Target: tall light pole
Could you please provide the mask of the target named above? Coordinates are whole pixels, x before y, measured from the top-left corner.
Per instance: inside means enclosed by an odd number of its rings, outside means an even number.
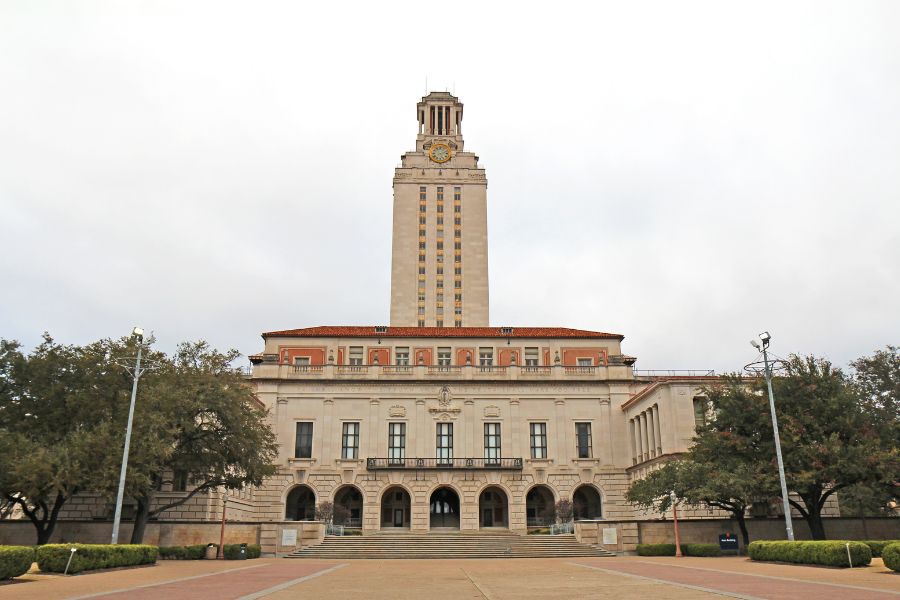
[[[676,505],[677,501],[677,497],[674,490],[670,492],[670,497],[672,505],[675,543],[675,557],[682,557],[682,554],[680,540],[680,535],[677,516],[677,509]]]
[[[136,326],[131,334],[136,338],[138,345],[137,357],[133,375],[133,383],[126,432],[117,496],[111,540],[111,544],[117,544],[119,532],[129,451],[138,382],[141,375],[141,362],[144,330]]]
[[[778,424],[775,409],[774,397],[772,385],[772,372],[768,358],[767,351],[771,338],[769,332],[765,331],[759,335],[762,344],[754,340],[750,341],[752,346],[763,352],[764,370],[768,391],[769,405],[773,427],[773,431],[783,504],[786,531],[788,540],[794,541],[794,534],[792,525],[791,512],[782,456]]]

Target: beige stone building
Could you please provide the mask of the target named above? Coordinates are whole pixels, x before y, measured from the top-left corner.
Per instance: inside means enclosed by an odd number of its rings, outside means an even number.
[[[252,377],[259,399],[270,409],[281,446],[280,473],[254,500],[258,518],[291,521],[313,520],[317,504],[327,500],[339,506],[339,520],[368,534],[382,530],[505,529],[521,532],[551,523],[555,502],[571,499],[580,522],[631,519],[638,516],[622,498],[630,480],[689,446],[697,418],[702,418],[701,386],[709,382],[711,373],[643,377],[632,368],[635,360],[622,352],[623,335],[573,329],[489,326],[488,315],[486,176],[475,155],[464,151],[461,127],[464,106],[451,94],[434,92],[417,104],[418,131],[414,151],[405,153],[394,175],[393,241],[390,326],[312,327],[264,333],[264,351],[252,357]]]
[[[486,177],[476,155],[463,151],[461,103],[448,93],[431,93],[417,104],[418,130],[414,151],[406,153],[395,172],[390,326],[310,327],[263,333],[264,349],[251,357],[250,381],[269,412],[280,446],[277,475],[258,488],[229,496],[227,511],[231,541],[261,541],[265,553],[288,551],[322,537],[324,526],[316,521],[316,506],[327,501],[339,506],[336,520],[361,532],[507,529],[519,533],[552,523],[554,505],[561,500],[573,501],[578,534],[614,550],[630,550],[638,538],[638,521],[659,517],[637,513],[622,497],[630,482],[689,447],[697,422],[706,418],[702,388],[716,379],[711,372],[652,373],[634,371],[635,358],[623,352],[623,335],[558,327],[492,327],[488,321]],[[222,507],[220,493],[198,495],[149,526],[147,542],[164,544],[214,542]],[[66,505],[62,517],[80,539],[109,520],[111,503],[85,493]],[[712,510],[687,510],[685,517],[714,517]],[[187,493],[179,488],[162,492],[161,502]]]

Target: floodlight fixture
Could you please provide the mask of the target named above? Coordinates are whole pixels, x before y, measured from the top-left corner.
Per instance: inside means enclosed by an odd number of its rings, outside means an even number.
[[[759,337],[762,341],[764,347],[768,347],[771,339],[771,336],[768,331],[765,331],[760,334],[759,333]]]
[[[761,350],[761,346],[759,342],[755,340],[751,340],[750,342],[751,346],[752,346],[758,350]]]
[[[137,338],[142,339],[144,334],[144,332],[143,328],[137,326],[133,328],[132,335]]]

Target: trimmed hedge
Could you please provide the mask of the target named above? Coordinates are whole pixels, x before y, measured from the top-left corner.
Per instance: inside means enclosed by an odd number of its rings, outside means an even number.
[[[900,543],[900,540],[861,540],[861,542],[869,546],[871,550],[873,558],[882,556],[883,549],[888,545],[898,543]]]
[[[47,544],[37,548],[36,560],[42,572],[64,572],[71,553],[71,548],[77,548],[67,572],[74,573],[90,570],[155,563],[158,555],[158,547],[149,545],[74,544]]]
[[[24,574],[30,569],[35,557],[35,551],[33,547],[21,546],[0,546],[0,580],[9,579]]]
[[[849,544],[851,558],[854,567],[870,565],[873,551],[865,543],[854,541],[831,540],[827,541],[780,541],[754,541],[748,547],[748,554],[752,560],[761,561],[774,561],[801,564],[820,565],[840,567],[849,567],[846,544]]]
[[[240,544],[225,544],[223,552],[225,560],[231,560],[238,559],[240,551]],[[246,554],[248,559],[260,558],[261,553],[261,546],[257,544],[247,544],[246,549]]]
[[[892,543],[883,548],[881,557],[886,567],[894,571],[900,571],[900,543]]]
[[[205,558],[206,549],[206,545],[192,545],[186,546],[159,547],[159,556],[161,559],[176,560],[199,560]]]
[[[717,544],[713,544],[693,543],[694,544],[682,544],[681,547],[682,554],[686,556],[721,556],[721,550]],[[637,554],[640,556],[675,556],[675,544],[637,544]]]

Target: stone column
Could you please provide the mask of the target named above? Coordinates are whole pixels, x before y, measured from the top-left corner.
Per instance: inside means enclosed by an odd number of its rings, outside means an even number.
[[[555,463],[558,465],[569,465],[569,454],[568,450],[569,446],[567,438],[568,428],[566,421],[566,412],[565,401],[558,398],[555,402],[556,424],[555,422],[556,452]]]
[[[652,408],[644,412],[647,418],[648,432],[649,457],[656,457],[656,437],[655,426],[652,414]]]
[[[462,427],[466,431],[465,436],[464,456],[459,458],[478,458],[481,454],[476,452],[477,428],[478,419],[475,413],[474,400],[466,400],[464,403],[464,409],[462,415]]]
[[[519,406],[520,402],[518,398],[514,397],[509,401],[509,417],[507,422],[509,427],[509,438],[512,443],[506,446],[511,453],[511,457],[516,458],[526,458],[523,453],[522,444],[522,436],[521,432],[522,426],[519,419]],[[501,449],[503,453],[507,449]],[[500,434],[505,437],[503,432]]]
[[[654,405],[652,411],[653,409],[653,417],[655,425],[656,437],[656,441],[657,453],[660,454],[662,453],[662,439],[660,427],[659,410],[658,405]]]
[[[416,407],[415,418],[411,420],[409,429],[407,432],[407,445],[410,440],[415,440],[415,448],[407,448],[407,458],[423,458],[430,455],[425,455],[426,420],[425,401],[421,399],[416,399]]]
[[[639,449],[638,461],[642,463],[647,452],[647,448],[645,440],[645,428],[646,426],[643,417],[643,413],[641,413],[637,416]]]
[[[368,433],[367,437],[369,450],[372,453],[368,455],[376,458],[378,450],[378,424],[380,423],[379,414],[379,405],[380,403],[378,399],[370,399],[370,406],[369,417],[367,425]]]
[[[321,437],[321,448],[320,465],[333,465],[336,454],[332,449],[334,441],[333,412],[334,399],[331,397],[326,397],[323,402],[323,415]],[[315,443],[315,431],[313,439]]]

